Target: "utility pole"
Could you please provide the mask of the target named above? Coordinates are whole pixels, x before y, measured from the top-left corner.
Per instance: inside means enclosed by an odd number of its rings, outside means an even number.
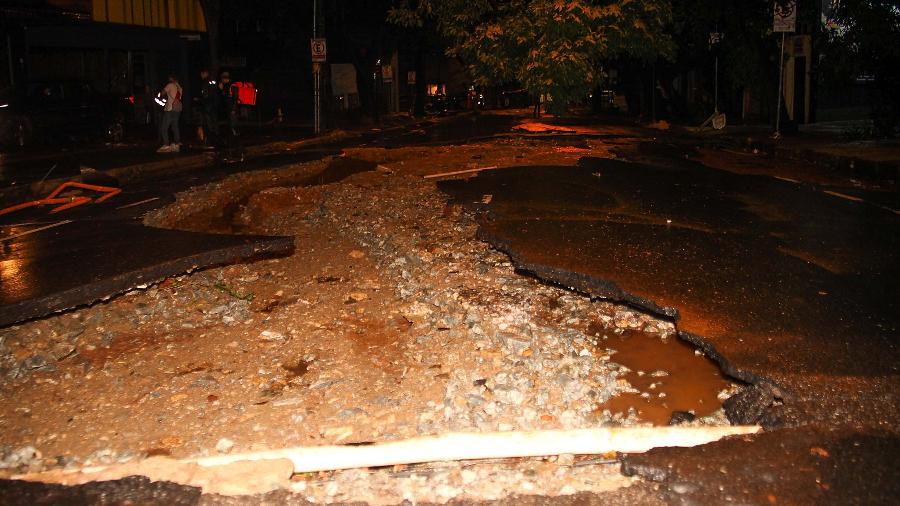
[[[781,107],[783,88],[784,58],[785,31],[781,31],[781,46],[779,60],[779,82],[777,100],[775,131],[773,136],[776,140],[781,137],[780,130]]]
[[[314,134],[319,135],[321,131],[321,89],[320,78],[321,74],[320,69],[321,62],[313,62],[314,86]],[[317,22],[317,6],[318,0],[313,0],[313,39],[318,39]]]
[[[714,111],[700,126],[701,131],[709,126],[716,130],[722,130],[726,125],[726,118],[725,114],[720,113],[718,109],[719,83],[719,48],[723,38],[724,34],[718,31],[718,23],[716,23],[715,31],[709,33],[709,46],[714,55]]]
[[[780,129],[781,107],[783,90],[784,72],[784,54],[785,32],[796,32],[796,19],[797,15],[796,6],[796,0],[779,0],[774,3],[773,28],[773,32],[781,32],[781,40],[779,62],[779,77],[776,114],[775,131],[772,136],[775,140],[781,137]]]
[[[652,123],[656,123],[656,90],[657,92],[656,83],[656,65],[654,60],[652,65],[650,89],[651,93],[651,115]]]
[[[379,124],[380,120],[379,111],[379,100],[378,100],[380,92],[379,86],[381,69],[381,58],[377,58],[372,76],[373,78],[373,117],[375,124]]]
[[[718,115],[718,93],[719,89],[718,84],[718,78],[719,76],[718,71],[719,55],[718,48],[716,48],[714,62],[714,112]],[[716,23],[716,31],[715,29],[716,37],[716,42],[717,46],[721,41],[720,40],[721,35],[718,29],[718,23]]]

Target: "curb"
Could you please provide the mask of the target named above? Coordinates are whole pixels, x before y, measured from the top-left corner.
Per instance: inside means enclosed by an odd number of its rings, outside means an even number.
[[[185,156],[181,156],[98,171],[98,173],[115,179],[122,184],[146,180],[154,176],[167,175],[208,166],[216,162],[218,152],[205,152]],[[253,157],[265,154],[266,150],[277,151],[287,151],[301,147],[305,147],[348,139],[354,136],[343,131],[335,131],[320,137],[308,138],[289,141],[282,140],[249,146],[243,149],[244,155]],[[28,184],[0,189],[0,199],[28,198],[48,193],[66,181],[84,182],[85,176],[81,174],[68,177],[54,178]]]
[[[408,123],[385,126],[367,126],[365,130],[333,130],[318,137],[299,138],[295,140],[280,140],[248,146],[242,149],[243,156],[254,157],[275,152],[285,152],[300,148],[320,145],[352,139],[372,132],[371,128],[378,128],[380,133],[390,132],[436,122],[466,114],[462,113],[438,118],[432,117],[415,118]],[[98,173],[118,180],[120,184],[131,183],[146,180],[154,176],[167,175],[204,167],[216,162],[217,154],[221,152],[205,152],[187,156],[182,156],[121,167],[98,171]],[[84,174],[51,179],[19,186],[14,186],[0,189],[0,200],[8,200],[32,198],[48,193],[66,181],[84,182]]]
[[[726,147],[736,149],[758,150],[772,158],[805,162],[829,170],[867,179],[889,182],[896,184],[900,178],[900,163],[892,161],[875,161],[853,156],[842,156],[801,147],[794,147],[766,139],[749,136],[742,137],[724,134],[712,137],[706,137],[695,135],[696,139],[708,147],[717,148]]]

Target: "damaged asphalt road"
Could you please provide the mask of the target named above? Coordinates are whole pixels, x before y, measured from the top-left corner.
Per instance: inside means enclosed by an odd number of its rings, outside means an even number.
[[[699,504],[724,498],[760,504],[791,497],[802,503],[814,497],[882,500],[896,495],[897,400],[898,256],[898,216],[880,209],[832,197],[803,186],[763,176],[738,175],[683,162],[663,167],[584,158],[578,167],[535,167],[486,172],[471,180],[447,182],[441,186],[458,202],[485,208],[478,235],[509,254],[518,268],[547,281],[678,319],[679,334],[707,352],[730,376],[754,385],[725,404],[732,422],[803,427],[709,445],[701,451],[662,449],[626,459],[625,472],[665,482],[671,495]],[[767,480],[765,476],[782,477],[811,456],[818,463],[795,481]],[[483,195],[493,196],[483,205]]]
[[[63,213],[50,215],[46,207],[7,215],[0,219],[0,306],[0,327],[83,305],[201,267],[231,263],[255,257],[289,254],[293,247],[293,238],[241,235],[205,234],[153,228],[133,223],[145,212],[171,202],[176,191],[225,177],[229,174],[324,158],[340,152],[340,146],[350,144],[346,139],[325,145],[296,151],[257,154],[237,163],[212,165],[187,173],[163,174],[127,187],[124,192],[110,202],[76,207]],[[399,145],[405,142],[440,142],[490,134],[508,128],[512,119],[461,116],[430,124],[428,130],[401,128],[386,136],[377,131],[365,134],[355,141]],[[119,182],[101,170],[124,164],[140,164],[161,159],[154,153],[134,153],[125,157],[115,154],[90,153],[82,160],[68,154],[70,173],[77,174],[79,164],[97,165],[101,171],[91,170],[81,179],[94,184],[119,186]],[[21,191],[8,191],[0,208],[36,197]],[[318,176],[321,181],[308,181],[303,184],[323,183],[353,172],[339,171]],[[31,173],[14,166],[3,166],[7,177],[14,173],[27,180]],[[38,227],[48,225],[54,228],[31,234]],[[136,207],[123,210],[117,207],[136,203]],[[65,219],[73,222],[59,225]]]
[[[391,149],[366,159],[370,174],[359,174],[353,183],[306,192],[307,179],[275,176],[257,189],[236,178],[233,212],[194,214],[230,230],[291,235],[284,225],[344,230],[347,235],[379,246],[371,252],[360,245],[297,243],[297,250],[314,258],[340,259],[356,274],[356,262],[395,250],[440,282],[459,283],[455,265],[450,276],[431,268],[435,259],[457,254],[459,230],[422,225],[457,214],[459,206],[443,206],[445,198],[422,191],[418,177],[398,185],[396,175],[417,175],[415,162],[432,172],[463,167],[519,164],[518,159],[549,166],[486,172],[470,182],[454,182],[443,186],[459,201],[488,209],[481,220],[480,236],[511,256],[518,270],[582,292],[628,303],[679,322],[679,335],[695,342],[729,374],[753,385],[726,402],[734,423],[762,423],[772,430],[692,449],[658,449],[643,455],[623,455],[623,472],[649,480],[608,494],[618,504],[890,503],[896,495],[896,218],[883,211],[813,192],[808,188],[755,175],[751,178],[682,163],[676,169],[603,160],[584,160],[580,167],[562,166],[562,154],[588,151],[596,144],[531,149],[503,140],[487,147],[474,146],[437,167],[435,160],[444,147],[402,159]],[[344,283],[350,276],[318,268],[285,277],[274,262],[292,262],[306,269],[297,252],[288,259],[272,260],[272,265],[244,264],[209,282],[255,279],[239,293],[260,292],[256,308],[262,314],[243,336],[228,338],[220,326],[195,330],[218,356],[245,353],[229,344],[262,341],[249,349],[279,351],[278,361],[290,344],[293,357],[309,357],[312,343],[327,343],[340,357],[355,356],[353,346],[337,346],[334,333],[346,327],[349,341],[367,339],[374,334],[360,319],[385,312],[370,305],[394,286],[386,282],[363,282],[367,296],[347,299],[364,288],[349,285],[329,295],[331,283]],[[210,391],[186,390],[188,398],[175,388],[157,400],[180,413],[197,404],[203,410],[226,406],[221,386],[190,364],[164,366],[172,371],[188,371],[177,379],[185,384],[196,376]],[[304,300],[327,293],[347,322],[322,317],[314,333],[300,332],[286,343],[263,336],[292,337],[291,324],[309,319]],[[468,369],[452,367],[453,361],[415,357],[415,364],[434,363],[441,367],[420,372],[438,384]],[[471,278],[482,283],[485,271],[510,265],[494,251],[483,262],[453,256],[463,269],[482,269]],[[318,417],[344,425],[369,417],[361,400],[335,407],[338,417]],[[534,291],[558,289],[510,275],[497,276],[499,295],[526,281],[532,285],[511,292],[531,296]],[[536,503],[603,503],[595,494],[535,498]],[[384,345],[359,347],[365,360],[397,355]],[[440,395],[429,407],[407,410],[442,421]],[[204,449],[216,442],[209,427],[223,428],[218,420],[199,431]],[[195,318],[204,325],[218,319],[213,302]],[[311,376],[335,370],[335,363],[316,358]],[[397,198],[410,200],[401,209],[416,210],[416,218],[382,211],[397,208]],[[373,226],[392,218],[411,230]],[[412,277],[428,294],[440,283]],[[192,215],[173,213],[174,226],[189,224]],[[248,410],[275,409],[274,402],[248,403]],[[409,350],[418,353],[432,341],[411,340]],[[238,434],[257,434],[249,418]],[[529,355],[548,352],[543,345],[521,351]],[[469,376],[460,381],[466,388],[480,388]],[[268,412],[264,419],[278,427],[286,426]],[[419,297],[398,284],[398,296]],[[45,412],[32,415],[36,424],[50,419]],[[196,490],[181,490],[189,502],[196,500]],[[182,446],[193,438],[162,438]],[[207,194],[217,196],[225,186],[211,185]],[[535,298],[530,304],[550,306],[551,299]],[[408,380],[423,392],[421,375]],[[572,300],[607,305],[568,293]],[[381,419],[363,425],[383,430]],[[556,152],[555,159],[539,158],[540,152]],[[428,133],[410,133],[429,144]],[[212,284],[196,291],[222,292]],[[507,158],[498,158],[498,146],[505,146]],[[368,361],[360,371],[379,371]],[[272,283],[268,293],[253,284]],[[479,288],[463,292],[483,296]]]
[[[5,254],[0,263],[0,272],[4,281],[0,287],[0,327],[92,302],[141,286],[145,286],[199,267],[229,263],[253,257],[289,253],[293,247],[293,237],[231,236],[160,229],[118,221],[77,221],[47,231],[22,237],[4,245]]]
[[[138,222],[146,211],[172,202],[172,191],[197,179],[196,175],[184,182],[164,184],[155,189],[142,184],[125,190],[106,202],[92,202],[55,214],[50,213],[52,206],[40,206],[4,215],[0,220],[0,318],[0,327],[88,304],[203,267],[225,264],[260,257],[289,254],[294,247],[291,237],[243,236],[189,232],[144,226]],[[119,185],[113,178],[104,178],[103,185]],[[81,193],[93,198],[95,193]]]

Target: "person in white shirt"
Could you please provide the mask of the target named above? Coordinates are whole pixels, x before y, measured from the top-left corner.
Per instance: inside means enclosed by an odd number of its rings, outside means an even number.
[[[163,146],[156,151],[162,153],[169,152],[179,152],[181,145],[180,141],[179,120],[183,105],[182,102],[182,88],[179,83],[177,78],[174,74],[170,74],[168,78],[169,81],[160,94],[160,101],[164,103],[163,115],[160,125]],[[169,144],[169,129],[171,128],[173,136],[173,143]]]

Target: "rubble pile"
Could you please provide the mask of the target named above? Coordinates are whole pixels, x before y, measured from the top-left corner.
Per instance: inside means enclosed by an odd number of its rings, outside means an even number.
[[[180,196],[177,204],[154,215],[154,221],[173,224],[190,215],[198,226],[190,203],[205,192],[235,192],[243,203],[231,218],[244,232],[295,235],[296,252],[291,257],[210,269],[135,290],[104,303],[0,330],[0,473],[126,461],[151,455],[191,457],[301,445],[379,442],[452,431],[496,431],[643,425],[635,409],[612,411],[603,404],[622,393],[665,395],[665,363],[653,372],[661,387],[641,393],[623,377],[629,369],[616,362],[610,336],[639,330],[646,339],[674,339],[674,325],[611,303],[591,299],[516,273],[507,257],[475,239],[474,215],[448,203],[431,182],[399,170],[358,173],[339,183],[315,186],[280,186],[269,172],[236,175],[241,184],[221,183]],[[567,494],[628,486],[609,458],[583,465],[566,456],[517,462],[451,463],[392,470],[354,471],[296,477],[290,488],[312,501],[443,502],[453,498],[492,499],[516,493]],[[727,424],[720,411],[694,424]],[[249,198],[242,188],[256,188]]]

